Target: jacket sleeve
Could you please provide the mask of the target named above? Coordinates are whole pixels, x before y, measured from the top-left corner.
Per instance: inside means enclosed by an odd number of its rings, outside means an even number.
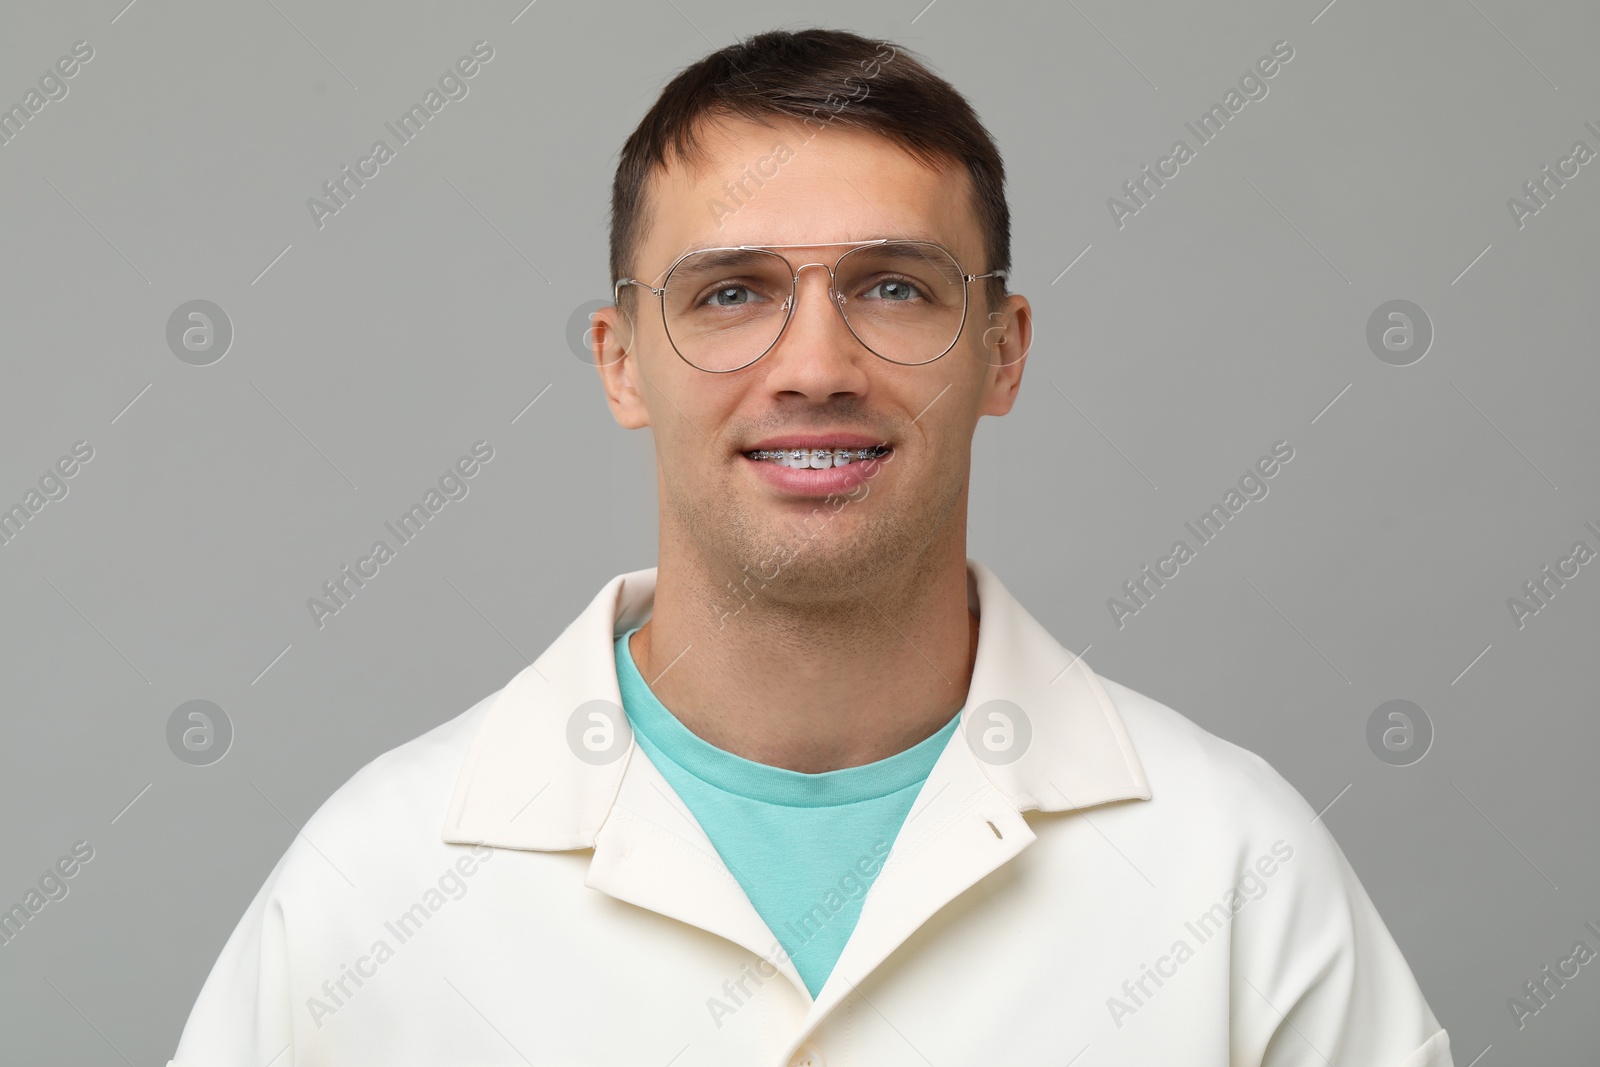
[[[1399,948],[1333,836],[1300,794],[1262,758],[1252,755],[1257,791],[1265,802],[1254,820],[1259,836],[1238,859],[1242,902],[1233,922],[1234,963],[1230,980],[1231,1064],[1272,1067],[1453,1067],[1447,1034],[1433,1014]],[[1259,864],[1276,846],[1276,864]]]
[[[295,843],[274,868],[227,940],[197,998],[168,1067],[295,1067],[296,1059],[293,1043],[293,1011],[289,991],[289,952],[283,904],[278,893],[281,873],[299,844]]]

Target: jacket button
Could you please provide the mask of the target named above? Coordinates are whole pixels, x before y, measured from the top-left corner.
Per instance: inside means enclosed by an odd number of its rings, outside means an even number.
[[[801,1045],[790,1062],[790,1067],[825,1067],[825,1061],[820,1051],[809,1045]]]

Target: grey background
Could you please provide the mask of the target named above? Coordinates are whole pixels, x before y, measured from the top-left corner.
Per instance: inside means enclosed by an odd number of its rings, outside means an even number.
[[[356,768],[495,691],[562,630],[608,577],[655,562],[654,460],[647,434],[620,432],[565,336],[573,310],[607,294],[605,207],[617,149],[667,77],[713,48],[774,26],[837,25],[915,48],[971,98],[1005,153],[1014,221],[1014,287],[1034,301],[1037,335],[1015,412],[982,422],[975,444],[970,546],[1046,626],[1096,668],[1266,757],[1322,812],[1451,1034],[1457,1064],[1578,1063],[1600,1036],[1600,977],[1592,964],[1519,1032],[1505,1002],[1600,922],[1595,692],[1600,564],[1590,564],[1519,630],[1505,601],[1600,523],[1595,353],[1600,161],[1592,162],[1519,230],[1505,202],[1600,123],[1600,12],[1592,4],[1487,0],[1016,4],[631,4],[198,2],[7,5],[0,40],[0,104],[13,104],[80,38],[96,55],[0,154],[0,502],[9,507],[79,439],[95,456],[0,554],[1,902],[9,908],[78,839],[96,855],[0,956],[0,1053],[8,1062],[163,1063],[225,938],[298,827]],[[469,489],[319,631],[305,604],[481,438],[496,450]],[[1280,439],[1296,455],[1213,543],[1119,630],[1105,604]],[[1281,39],[1296,52],[1257,99],[1120,230],[1106,204]],[[304,204],[482,38],[494,59],[321,230]],[[1427,357],[1405,368],[1379,361],[1364,340],[1368,315],[1392,298],[1420,304],[1436,331]],[[202,368],[178,360],[164,339],[169,314],[194,298],[218,303],[235,329],[227,356]],[[1436,732],[1426,759],[1395,768],[1367,748],[1368,716],[1391,698],[1419,704]],[[193,698],[220,704],[236,733],[224,760],[196,768],[167,749],[167,718]]]

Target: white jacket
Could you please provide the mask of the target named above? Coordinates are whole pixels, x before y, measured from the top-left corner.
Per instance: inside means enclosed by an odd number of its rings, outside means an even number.
[[[1206,732],[1175,711],[1095,673],[1037,624],[984,565],[968,559],[969,602],[980,615],[980,639],[962,727],[939,758],[865,901],[855,931],[815,1001],[695,820],[628,734],[614,669],[613,639],[650,615],[656,568],[616,576],[533,665],[473,708],[363,767],[310,818],[251,903],[206,980],[169,1067],[397,1067],[429,1065],[961,1067],[1226,1067],[1451,1067],[1448,1039],[1340,848],[1297,791],[1258,756]]]

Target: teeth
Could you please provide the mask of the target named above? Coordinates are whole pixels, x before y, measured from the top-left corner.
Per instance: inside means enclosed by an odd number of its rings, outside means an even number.
[[[857,449],[826,449],[758,450],[747,454],[755,460],[773,462],[782,466],[801,469],[823,469],[835,466],[842,466],[855,462],[879,458],[888,451],[885,446]]]

